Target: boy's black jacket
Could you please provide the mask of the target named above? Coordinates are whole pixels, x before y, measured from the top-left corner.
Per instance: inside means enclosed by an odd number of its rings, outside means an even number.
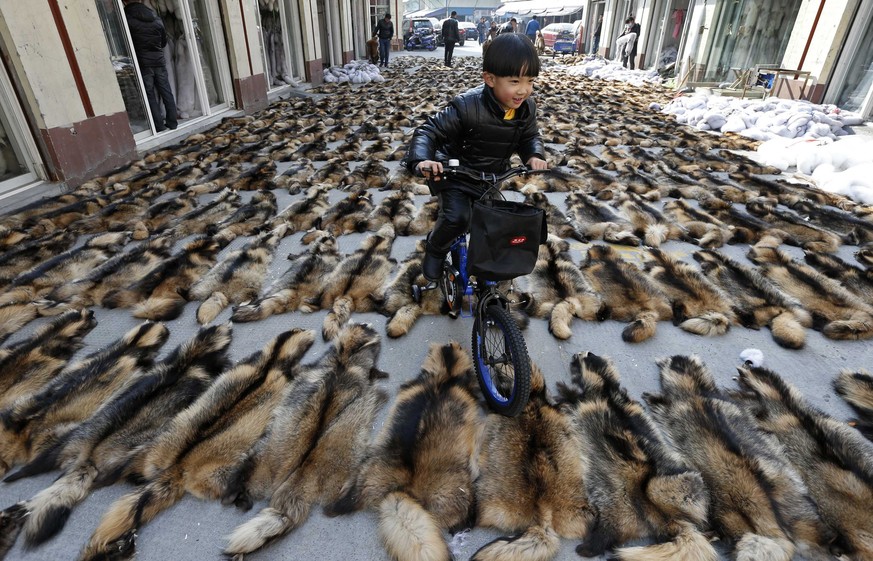
[[[491,173],[499,173],[508,169],[510,156],[517,151],[525,163],[534,155],[544,159],[544,150],[536,122],[536,105],[532,98],[528,98],[517,111],[514,119],[508,121],[503,119],[504,111],[496,100],[490,87],[484,84],[455,97],[448,106],[417,128],[410,143],[404,163],[413,174],[418,163],[423,160],[445,161],[449,159],[458,159],[463,166]]]

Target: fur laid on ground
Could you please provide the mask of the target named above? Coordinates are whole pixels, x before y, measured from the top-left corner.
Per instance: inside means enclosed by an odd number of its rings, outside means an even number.
[[[472,557],[472,561],[546,561],[556,556],[560,543],[558,538],[579,539],[585,538],[598,513],[588,505],[583,476],[582,445],[566,413],[556,406],[548,393],[542,373],[537,366],[532,364],[530,399],[518,417],[509,417],[493,414],[487,416],[478,464],[480,472],[476,482],[477,525],[496,528],[502,531],[514,532],[513,536],[497,538],[479,549]]]
[[[251,355],[223,373],[196,401],[173,418],[165,429],[149,446],[141,462],[145,484],[119,499],[109,507],[80,556],[81,561],[104,559],[130,559],[134,556],[137,531],[162,511],[176,503],[187,492],[201,499],[218,499],[227,485],[235,462],[261,437],[290,382],[297,374],[301,357],[310,347],[314,339],[313,332],[295,328],[279,335],[267,343],[263,349]]]
[[[474,507],[475,453],[479,446],[482,422],[481,411],[475,392],[476,381],[471,358],[456,342],[444,345],[431,345],[419,376],[401,386],[382,430],[370,447],[361,467],[344,488],[340,498],[325,509],[328,515],[344,514],[366,508],[373,508],[379,512],[379,534],[391,558],[406,561],[449,561],[451,555],[442,535],[442,530],[457,531],[471,526]]]
[[[4,524],[4,518],[21,517],[26,545],[30,547],[41,544],[56,535],[63,528],[73,509],[93,488],[110,484],[123,477],[136,480],[142,478],[141,468],[136,464],[143,451],[166,426],[167,421],[197,398],[228,365],[226,354],[231,341],[230,324],[204,328],[191,340],[183,344],[133,383],[123,388],[86,420],[10,477],[26,477],[59,468],[64,472],[53,484],[30,499],[17,504],[0,514],[0,543],[14,543],[15,524]]]
[[[763,367],[739,367],[739,384],[743,392],[737,396],[745,405],[762,430],[776,438],[782,445],[786,458],[793,464],[805,483],[823,521],[837,536],[830,546],[831,554],[853,561],[873,560],[873,519],[870,515],[870,506],[873,502],[873,444],[854,429],[811,406],[797,389],[774,372]]]
[[[869,439],[873,442],[873,375],[864,370],[854,371],[845,370],[833,380],[834,389],[854,410],[859,417],[850,423]]]
[[[736,559],[790,561],[796,552],[813,554],[814,559],[824,558],[833,535],[820,519],[815,505],[801,477],[786,457],[781,444],[759,428],[754,419],[716,386],[714,378],[697,356],[674,356],[659,361],[662,394],[643,394],[655,420],[688,463],[699,471],[709,491],[711,503],[709,521],[715,531],[732,545]]]
[[[701,532],[710,509],[710,499],[702,476],[671,449],[639,403],[630,398],[620,384],[617,373],[611,362],[589,352],[575,355],[571,363],[572,385],[558,384],[561,402],[581,443],[582,474],[589,505],[598,515],[576,552],[585,557],[596,557],[612,549],[612,559],[626,561],[715,561],[718,557],[710,542]],[[656,544],[634,547],[618,547],[627,542],[644,538],[653,539]]]
[[[407,334],[421,315],[429,315],[444,314],[449,311],[441,290],[422,291],[419,303],[414,300],[412,290],[413,285],[423,286],[427,284],[423,277],[421,265],[424,254],[425,240],[420,240],[416,245],[415,250],[400,264],[399,271],[392,281],[388,284],[382,297],[383,301],[382,310],[390,316],[386,328],[386,332],[389,337],[396,338]]]
[[[228,485],[222,492],[222,502],[235,504],[244,509],[250,509],[254,501],[268,496],[270,504],[249,521],[239,526],[231,535],[224,553],[241,558],[294,529],[304,522],[315,503],[329,504],[338,499],[344,483],[356,473],[365,452],[376,413],[388,397],[372,383],[385,375],[375,367],[380,349],[380,337],[371,327],[360,324],[350,324],[339,332],[332,347],[314,364],[303,367],[287,389],[281,403],[276,409],[269,427],[263,436],[234,467]]]
[[[153,358],[168,338],[169,332],[162,324],[147,322],[132,329],[121,338],[105,348],[68,367],[34,393],[22,395],[0,411],[0,474],[4,474],[15,465],[34,458],[92,415],[111,395],[132,382],[151,366]]]
[[[600,294],[605,308],[602,317],[630,323],[623,330],[622,339],[627,342],[641,342],[654,336],[658,320],[672,319],[672,307],[665,294],[635,265],[622,259],[616,250],[610,246],[597,244],[588,248],[587,256],[580,266],[581,271],[590,282],[595,294]]]

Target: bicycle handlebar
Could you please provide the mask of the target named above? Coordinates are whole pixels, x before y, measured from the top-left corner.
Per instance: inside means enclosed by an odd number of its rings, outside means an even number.
[[[493,187],[511,178],[516,176],[546,173],[551,171],[550,169],[540,170],[533,170],[524,165],[514,167],[500,174],[490,173],[484,172],[461,166],[451,166],[444,165],[442,174],[438,175],[445,177],[453,177],[461,180],[465,180]],[[434,175],[432,173],[429,180],[433,180]]]

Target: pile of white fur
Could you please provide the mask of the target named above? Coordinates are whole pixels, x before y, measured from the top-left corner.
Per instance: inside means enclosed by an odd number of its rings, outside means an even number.
[[[341,67],[329,67],[324,72],[324,82],[329,83],[341,83],[360,84],[372,82],[384,82],[385,78],[381,74],[377,66],[363,60],[356,60],[346,64]]]
[[[660,84],[662,79],[656,70],[629,70],[617,62],[598,57],[587,57],[581,62],[569,67],[568,72],[572,75],[584,75],[594,79],[600,79],[627,82],[633,85],[641,85],[645,83],[653,83]]]
[[[756,140],[766,141],[776,137],[789,138],[834,138],[846,134],[843,126],[862,124],[863,120],[857,113],[841,110],[833,105],[817,105],[809,102],[770,98],[766,100],[741,99],[705,94],[697,94],[677,98],[663,108],[662,112],[675,115],[678,123],[690,125],[702,130],[734,132]]]

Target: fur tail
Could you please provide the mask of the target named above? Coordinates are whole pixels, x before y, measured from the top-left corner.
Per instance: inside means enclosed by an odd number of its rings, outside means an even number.
[[[863,340],[873,337],[873,317],[865,313],[860,313],[848,320],[840,320],[834,321],[826,325],[823,330],[823,334],[829,338],[839,340]]]
[[[572,330],[570,326],[574,317],[574,305],[568,300],[562,300],[552,308],[549,320],[549,330],[556,338],[564,340],[572,336]]]
[[[62,530],[74,506],[86,498],[98,473],[95,467],[89,464],[78,468],[62,476],[49,487],[40,492],[27,503],[29,513],[24,523],[25,543],[29,546],[39,545],[53,537]]]
[[[440,529],[427,511],[410,496],[401,492],[393,492],[383,499],[380,505],[379,533],[390,556],[395,559],[403,559],[407,561],[449,561],[451,556]]]
[[[20,532],[28,511],[24,503],[19,503],[8,508],[0,512],[0,560],[4,559],[15,543]]]
[[[744,535],[736,544],[734,553],[737,561],[790,561],[794,555],[795,549],[793,543],[789,540],[763,536],[749,533]]]
[[[834,387],[838,394],[855,409],[860,413],[873,416],[873,377],[864,370],[855,371],[847,370],[843,370],[840,374],[833,382]]]
[[[799,349],[805,347],[805,340],[806,330],[791,311],[784,311],[773,318],[770,323],[770,328],[774,339],[776,343],[785,348],[794,349]]]
[[[225,554],[232,556],[236,559],[242,559],[244,555],[256,551],[271,541],[291,531],[305,521],[309,514],[311,508],[311,504],[299,497],[294,497],[284,501],[286,508],[281,510],[271,507],[265,508],[253,519],[237,527],[229,538],[229,543],[225,550]]]
[[[181,314],[186,303],[185,299],[178,295],[167,295],[169,296],[151,297],[143,302],[136,304],[132,312],[133,317],[158,321],[164,321],[177,319]]]
[[[223,293],[217,290],[199,306],[196,314],[197,320],[201,325],[207,324],[214,320],[229,304],[229,298]]]
[[[669,232],[667,226],[660,224],[651,224],[645,228],[644,241],[648,246],[657,248],[661,246],[661,244],[667,241]]]
[[[390,319],[386,327],[387,336],[394,338],[400,337],[408,333],[416,321],[421,315],[421,306],[417,304],[409,304],[400,308]]]
[[[548,561],[554,558],[560,547],[559,537],[553,529],[539,526],[535,526],[527,529],[521,536],[501,537],[484,546],[473,555],[470,561]]]
[[[331,310],[324,319],[322,331],[323,338],[326,342],[333,340],[339,332],[344,324],[348,321],[354,309],[354,304],[351,298],[344,296],[339,298],[335,301]]]
[[[162,511],[176,503],[183,496],[185,491],[181,478],[171,471],[137,490],[124,496],[113,504],[103,517],[80,557],[80,561],[118,561],[132,559],[135,553],[136,530],[149,521]]]
[[[717,561],[719,557],[709,540],[692,525],[684,524],[683,530],[670,541],[663,543],[646,546],[623,548],[616,550],[614,559],[622,561]]]
[[[643,312],[638,315],[635,320],[628,324],[622,332],[622,339],[626,342],[630,342],[634,343],[641,342],[650,338],[655,334],[657,322],[657,314],[654,312]]]
[[[231,319],[235,322],[246,322],[259,321],[276,314],[282,313],[293,309],[292,303],[296,295],[296,291],[290,289],[286,289],[261,300],[247,304],[240,305],[235,309]]]
[[[694,334],[704,336],[713,336],[726,334],[730,327],[730,319],[722,313],[709,311],[697,317],[690,318],[682,322],[679,326],[681,329]]]

